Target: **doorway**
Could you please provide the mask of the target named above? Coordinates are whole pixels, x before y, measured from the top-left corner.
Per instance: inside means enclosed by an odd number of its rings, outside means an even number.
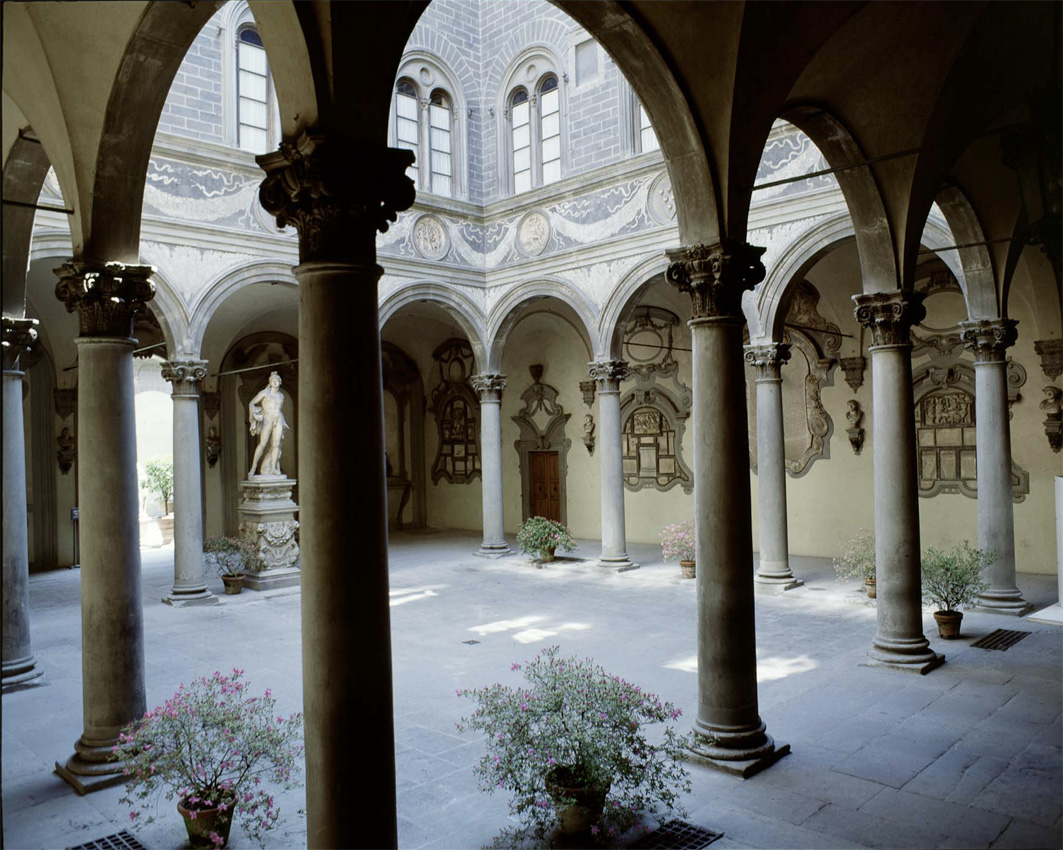
[[[529,451],[529,461],[531,485],[531,515],[544,517],[556,521],[561,522],[561,482],[559,453],[555,451]]]

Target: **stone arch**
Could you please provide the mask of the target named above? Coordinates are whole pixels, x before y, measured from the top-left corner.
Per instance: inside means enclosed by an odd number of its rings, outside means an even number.
[[[429,281],[418,281],[400,288],[389,293],[381,300],[379,308],[379,327],[382,331],[388,321],[400,310],[407,305],[424,301],[436,304],[453,316],[470,344],[477,363],[484,364],[486,348],[486,323],[481,312],[468,297],[447,286]]]
[[[488,355],[483,372],[500,372],[503,351],[509,334],[522,316],[523,309],[528,303],[545,298],[552,297],[574,310],[582,324],[574,327],[586,346],[589,361],[595,350],[595,334],[598,323],[598,311],[583,293],[567,282],[557,279],[543,279],[512,287],[499,301],[491,312],[487,327]]]
[[[623,277],[610,294],[601,312],[598,327],[598,335],[595,352],[596,357],[620,359],[623,338],[631,313],[636,307],[642,295],[652,286],[657,283],[668,267],[668,261],[664,253],[651,256],[645,259]]]
[[[244,287],[258,283],[277,283],[292,287],[298,286],[290,264],[275,260],[256,260],[228,271],[207,287],[194,308],[188,320],[186,336],[183,340],[187,356],[197,356],[202,349],[206,333],[211,321],[219,306],[231,295]]]
[[[831,168],[844,168],[834,175],[843,194],[852,222],[860,260],[864,292],[894,291],[901,286],[894,241],[880,190],[871,167],[863,163],[866,159],[865,154],[846,126],[819,105],[794,105],[782,110],[780,117],[796,126],[807,135],[819,149]]]
[[[858,238],[853,221],[846,211],[832,216],[806,231],[783,250],[776,263],[772,265],[765,280],[742,302],[750,329],[750,342],[754,344],[781,340],[785,315],[781,307],[792,284],[803,279],[807,272],[827,253],[843,242]],[[952,244],[952,236],[947,229],[932,220],[928,220],[923,236],[924,244],[931,248],[942,248]],[[966,293],[966,287],[963,272],[957,258],[941,257]]]
[[[50,163],[43,146],[33,134],[29,126],[21,129],[3,166],[2,177],[2,195],[5,202],[2,213],[3,246],[2,265],[2,309],[5,316],[21,317],[25,315],[26,293],[26,276],[32,239],[35,210],[30,206],[37,203]]]
[[[938,193],[936,203],[945,219],[957,245],[972,245],[949,253],[958,258],[963,268],[964,294],[969,320],[993,319],[1001,315],[997,296],[996,279],[992,259],[985,241],[985,234],[974,209],[966,195],[957,185],[946,185]]]
[[[34,231],[29,254],[29,262],[33,262],[50,257],[56,258],[61,263],[63,258],[70,257],[72,253],[71,235],[63,231],[49,228]]]
[[[187,313],[183,300],[164,275],[157,270],[150,276],[155,285],[155,297],[145,305],[158,322],[166,343],[166,350],[160,355],[166,357],[195,356],[190,352],[186,352],[188,321]]]

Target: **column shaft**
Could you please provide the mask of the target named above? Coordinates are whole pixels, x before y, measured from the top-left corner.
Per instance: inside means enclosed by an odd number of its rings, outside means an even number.
[[[175,574],[172,590],[162,601],[172,605],[216,603],[218,598],[207,589],[204,572],[203,543],[202,479],[200,443],[198,383],[206,376],[206,361],[176,361],[164,365],[163,377],[173,383],[174,528],[175,556],[174,564]]]
[[[22,371],[4,368],[2,380],[3,431],[2,468],[3,493],[2,506],[2,561],[3,565],[2,682],[5,691],[39,679],[42,674],[31,648],[28,566],[28,541],[25,455],[22,386]]]
[[[857,320],[872,330],[874,344],[869,347],[871,358],[877,601],[877,631],[868,654],[872,662],[924,673],[943,662],[944,657],[932,651],[922,629],[921,565],[918,500],[917,459],[909,328],[925,315],[920,302],[913,294],[897,292],[855,296]]]
[[[379,266],[307,261],[295,269],[300,287],[300,354],[299,428],[303,657],[308,847],[396,847],[394,732],[393,724],[382,380],[376,285],[382,271]],[[374,817],[362,820],[348,816],[353,799]],[[372,765],[373,781],[367,784],[361,765]]]
[[[669,253],[668,280],[692,296],[694,318],[690,321],[693,355],[693,468],[697,574],[698,712],[693,724],[696,742],[692,753],[710,765],[746,777],[790,752],[787,744],[776,745],[758,714],[756,645],[747,426],[742,343],[741,293],[763,279],[762,248],[731,242],[713,246],[694,246]]]
[[[481,461],[483,533],[483,541],[480,549],[476,554],[487,557],[498,557],[511,552],[506,542],[504,525],[501,423],[500,411],[501,393],[505,385],[505,377],[498,375],[478,375],[472,381],[480,396],[481,438],[480,443]]]
[[[589,363],[590,376],[597,381],[599,408],[598,448],[599,452],[601,513],[601,553],[597,565],[619,571],[635,569],[639,565],[632,562],[626,550],[625,496],[623,474],[622,429],[620,407],[620,383],[631,373],[628,364],[619,360],[605,360]]]

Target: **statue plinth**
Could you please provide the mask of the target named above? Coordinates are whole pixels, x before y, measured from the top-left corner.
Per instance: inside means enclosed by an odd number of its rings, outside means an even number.
[[[255,475],[240,483],[241,500],[238,506],[240,520],[239,535],[254,547],[265,563],[265,568],[259,571],[249,571],[243,585],[250,590],[269,590],[300,585],[299,550],[296,535],[299,524],[296,518],[298,507],[292,498],[292,490],[297,481],[282,475]]]

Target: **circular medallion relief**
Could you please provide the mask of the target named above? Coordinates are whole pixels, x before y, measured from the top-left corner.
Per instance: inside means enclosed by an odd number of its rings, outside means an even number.
[[[431,69],[426,66],[422,66],[419,70],[419,76],[421,81],[424,85],[429,86],[434,82],[434,75]]]
[[[418,254],[426,259],[435,260],[443,258],[449,251],[449,240],[446,228],[442,221],[433,215],[422,215],[414,225],[413,236],[414,247]]]
[[[535,79],[538,71],[537,65],[534,63],[530,63],[526,69],[526,78],[530,81]]]
[[[653,181],[649,190],[647,203],[651,217],[660,224],[668,224],[676,219],[676,209],[674,195],[670,178],[667,172],[662,172]]]
[[[545,250],[551,234],[549,220],[543,212],[534,211],[525,215],[518,226],[518,244],[523,253],[529,256],[537,256]]]

